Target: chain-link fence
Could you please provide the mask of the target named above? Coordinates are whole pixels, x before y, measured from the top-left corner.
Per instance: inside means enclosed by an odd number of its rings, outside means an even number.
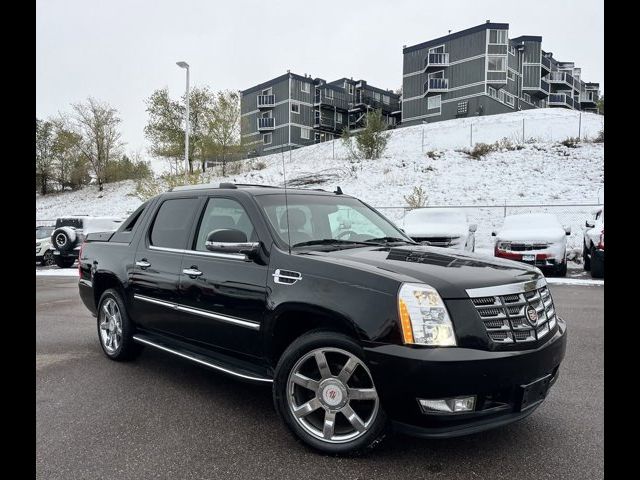
[[[593,212],[602,205],[594,204],[569,204],[551,205],[529,204],[477,205],[470,206],[466,205],[457,206],[451,205],[420,207],[424,208],[454,208],[463,210],[467,214],[470,224],[477,224],[477,230],[475,234],[477,248],[484,249],[493,249],[493,242],[492,231],[498,230],[502,225],[507,215],[526,213],[550,213],[555,214],[561,224],[571,228],[571,233],[567,238],[567,249],[582,249],[584,222],[593,218]],[[380,206],[376,208],[402,228],[406,225],[404,221],[406,213],[412,208],[408,207],[398,207]]]

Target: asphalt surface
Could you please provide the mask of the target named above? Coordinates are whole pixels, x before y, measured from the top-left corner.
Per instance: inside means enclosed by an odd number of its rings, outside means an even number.
[[[294,439],[273,411],[270,387],[249,385],[148,347],[134,363],[109,362],[99,347],[95,321],[78,298],[76,278],[36,277],[36,470],[38,479],[247,478],[310,479],[329,478],[352,479],[388,478],[399,479],[423,478],[470,479],[480,478],[603,479],[604,419],[604,319],[603,304],[604,286],[550,286],[557,310],[569,325],[569,342],[559,379],[542,406],[528,418],[505,427],[457,439],[430,441],[398,435],[389,436],[371,455],[359,458],[333,458],[310,451]]]

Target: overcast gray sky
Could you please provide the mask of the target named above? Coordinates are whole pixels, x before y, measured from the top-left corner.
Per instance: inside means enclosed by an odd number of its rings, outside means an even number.
[[[36,117],[44,118],[69,109],[69,104],[92,96],[108,102],[119,110],[122,120],[122,132],[128,150],[138,150],[147,155],[143,131],[147,118],[144,101],[155,89],[167,86],[172,97],[179,97],[184,91],[185,73],[174,62],[184,59],[191,65],[191,85],[207,85],[213,89],[244,89],[290,70],[299,74],[307,73],[330,81],[342,77],[362,78],[381,88],[399,88],[402,83],[402,46],[415,44],[491,20],[510,24],[509,36],[542,35],[544,49],[563,61],[573,61],[582,68],[582,80],[599,82],[604,93],[604,9],[602,0],[539,0],[527,3],[501,0],[393,1],[368,0],[364,2],[274,0],[270,1],[238,0],[211,1],[201,0],[37,0],[36,23]]]

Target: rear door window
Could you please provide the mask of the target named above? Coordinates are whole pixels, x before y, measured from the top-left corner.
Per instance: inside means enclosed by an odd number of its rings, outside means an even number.
[[[152,246],[166,248],[185,249],[189,235],[193,225],[193,216],[199,204],[199,198],[181,198],[167,200],[160,206],[153,225],[150,236],[150,242]]]

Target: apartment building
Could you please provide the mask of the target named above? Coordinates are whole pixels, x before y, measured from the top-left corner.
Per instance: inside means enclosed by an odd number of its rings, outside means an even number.
[[[272,153],[280,149],[291,147],[295,148],[333,139],[339,136],[346,127],[355,130],[363,127],[366,113],[372,109],[380,109],[385,120],[393,128],[400,120],[400,96],[391,91],[368,85],[366,81],[346,78],[328,82],[321,78],[313,78],[309,75],[298,75],[287,71],[287,73],[268,81],[241,91],[241,131],[242,143],[248,147],[251,152],[258,155]]]
[[[533,108],[556,107],[596,112],[599,93],[599,84],[582,82],[581,71],[573,62],[563,62],[555,59],[552,53],[542,50],[542,36],[522,36],[509,39],[509,24],[487,22],[483,24],[415,45],[403,47],[403,93],[401,123],[407,125],[480,115],[498,114]]]

